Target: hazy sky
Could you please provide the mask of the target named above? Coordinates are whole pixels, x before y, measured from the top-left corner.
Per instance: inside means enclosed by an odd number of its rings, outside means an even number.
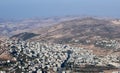
[[[100,16],[107,17],[105,16],[116,17],[120,17],[120,0],[0,0],[0,18],[24,18],[41,17],[46,17],[57,16],[74,15],[85,15],[96,16]]]

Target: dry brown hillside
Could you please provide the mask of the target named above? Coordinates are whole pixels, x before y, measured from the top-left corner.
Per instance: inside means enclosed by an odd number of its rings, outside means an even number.
[[[36,33],[41,34],[33,39],[36,39],[50,41],[58,42],[63,40],[64,41],[76,39],[91,39],[89,38],[94,39],[95,37],[106,38],[113,39],[118,38],[119,40],[120,36],[120,26],[113,24],[111,21],[102,19],[88,18],[85,18],[81,19],[77,19],[68,21],[62,22],[53,26],[48,27],[50,28],[45,28],[36,30]]]

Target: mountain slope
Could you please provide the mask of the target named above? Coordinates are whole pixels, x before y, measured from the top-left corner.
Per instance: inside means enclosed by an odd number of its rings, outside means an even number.
[[[41,30],[38,30],[38,33],[41,34],[39,37],[32,38],[35,40],[35,39],[40,40],[51,41],[55,42],[68,40],[79,39],[86,39],[90,38],[89,39],[94,37],[109,38],[109,39],[120,38],[120,28],[119,30],[120,26],[120,25],[118,26],[119,25],[114,25],[111,21],[102,19],[88,18],[81,18],[83,19],[78,19],[62,22],[60,23],[55,25],[48,28],[44,28],[41,33]]]

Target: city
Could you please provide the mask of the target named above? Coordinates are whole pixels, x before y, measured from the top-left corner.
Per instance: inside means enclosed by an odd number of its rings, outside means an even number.
[[[29,73],[67,73],[82,72],[90,72],[95,73],[99,72],[103,73],[105,69],[106,70],[112,69],[116,70],[119,69],[120,65],[120,58],[117,58],[120,56],[114,55],[101,56],[97,56],[92,53],[92,50],[86,50],[82,48],[74,47],[68,46],[70,45],[57,44],[41,42],[37,42],[33,41],[32,42],[20,41],[6,40],[5,45],[6,43],[9,47],[9,51],[12,56],[13,57],[9,60],[5,61],[1,61],[1,69],[7,69],[3,67],[8,67],[7,72],[11,72],[24,73],[28,72]],[[93,66],[93,70],[92,68]],[[4,71],[2,72],[4,73]],[[90,68],[92,69],[89,69]]]

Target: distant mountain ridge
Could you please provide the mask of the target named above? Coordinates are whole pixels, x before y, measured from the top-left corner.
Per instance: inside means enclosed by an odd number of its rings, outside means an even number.
[[[51,18],[53,17],[49,18],[42,18],[44,19],[40,18],[33,18],[27,19],[15,20],[13,19],[9,20],[5,19],[7,20],[3,19],[0,19],[0,29],[1,33],[0,31],[0,36],[9,36],[10,38],[10,36],[24,32],[32,32],[32,30],[34,30],[49,26],[56,24],[63,21],[66,21],[78,18],[81,18],[79,17],[67,16],[69,17],[55,17]]]

